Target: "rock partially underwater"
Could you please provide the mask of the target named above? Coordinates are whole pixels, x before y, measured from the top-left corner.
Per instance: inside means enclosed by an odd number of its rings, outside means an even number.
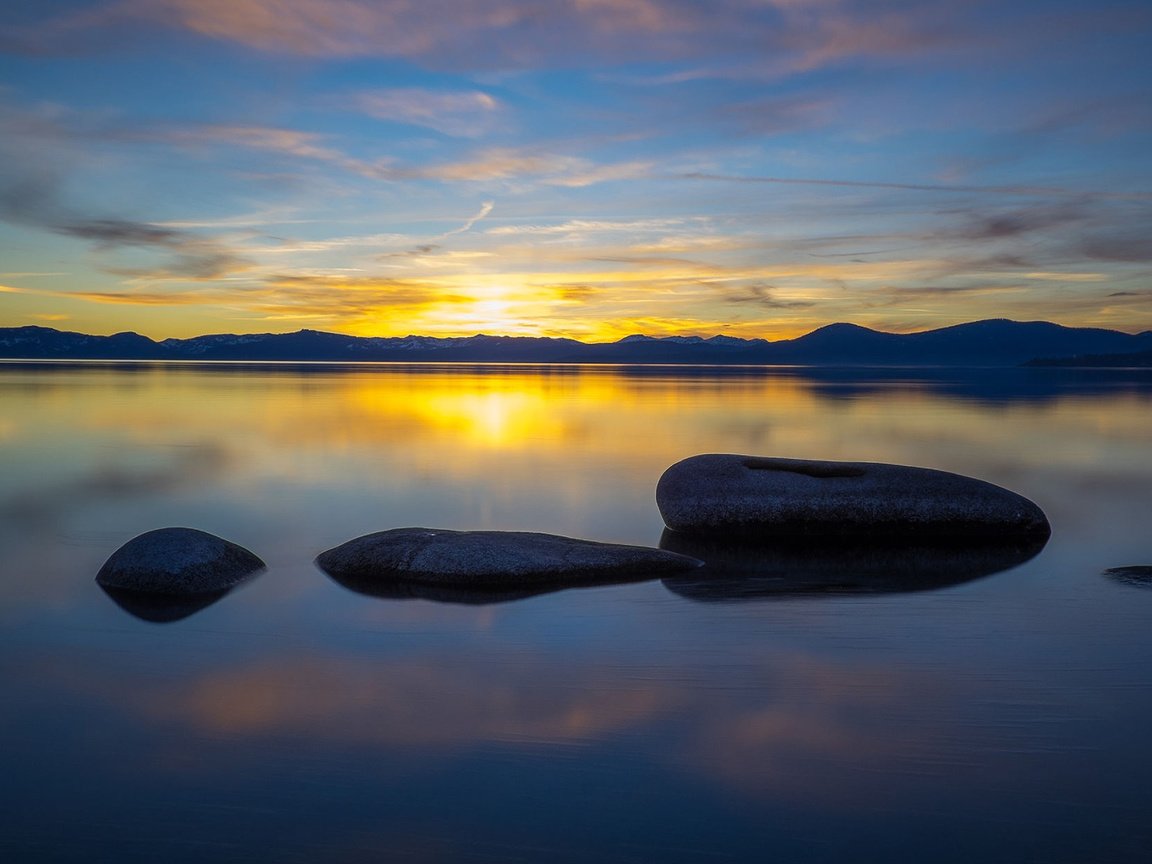
[[[399,528],[362,536],[320,554],[315,563],[338,582],[360,593],[391,597],[415,597],[465,603],[501,602],[561,588],[651,579],[696,568],[701,562],[680,554],[652,548],[611,544],[537,533],[493,531],[457,531],[422,528]]]
[[[705,566],[691,573],[664,578],[663,583],[671,592],[696,601],[735,601],[796,596],[895,593],[933,590],[967,582],[1015,567],[1035,557],[1048,542],[1043,536],[973,540],[899,541],[861,538],[777,540],[767,544],[731,543],[696,539],[665,530],[660,547],[700,558]]]
[[[172,527],[147,532],[132,539],[110,556],[96,576],[96,580],[105,590],[166,597],[196,597],[203,599],[209,595],[214,599],[264,568],[264,562],[247,549],[210,533],[188,528]]]
[[[1112,568],[1102,571],[1104,575],[1116,581],[1135,586],[1147,588],[1152,588],[1152,565],[1133,565]]]
[[[666,470],[657,485],[656,502],[667,527],[690,536],[749,540],[796,536],[939,538],[1036,536],[1047,538],[1051,528],[1041,508],[1022,496],[988,482],[938,470],[869,462],[836,462],[709,453],[684,459]]]

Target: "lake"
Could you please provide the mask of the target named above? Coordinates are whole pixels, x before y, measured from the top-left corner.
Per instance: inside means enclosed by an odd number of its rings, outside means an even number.
[[[1125,370],[819,370],[758,368],[46,363],[0,363],[0,859],[17,862],[550,862],[875,861],[1146,862],[1152,839],[1152,585],[1103,576],[1105,569],[1152,563],[1152,375]],[[956,471],[1007,486],[1039,503],[1054,526],[1048,545],[958,570],[954,558],[896,550],[878,563],[815,548],[778,561],[771,578],[671,579],[558,591],[504,602],[368,596],[335,583],[312,564],[317,553],[364,533],[400,526],[527,530],[650,546],[662,542],[653,489],[664,468],[704,451],[903,463]],[[158,616],[122,608],[93,582],[102,562],[131,536],[171,524],[204,529],[249,547],[268,563],[267,571],[206,608]],[[860,567],[900,576],[860,583]]]

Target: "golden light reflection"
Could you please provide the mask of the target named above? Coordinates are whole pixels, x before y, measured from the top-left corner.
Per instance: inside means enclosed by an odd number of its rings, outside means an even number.
[[[726,370],[689,374],[652,367],[634,372],[615,367],[454,365],[345,367],[245,366],[239,375],[231,367],[153,366],[142,364],[125,373],[71,365],[49,374],[36,372],[25,390],[9,385],[0,432],[13,447],[29,453],[81,455],[106,446],[106,453],[150,452],[155,460],[208,446],[251,471],[285,472],[298,478],[326,468],[319,455],[388,457],[410,465],[437,464],[440,470],[482,475],[491,472],[494,455],[525,463],[564,465],[593,452],[617,469],[647,472],[696,452],[746,452],[808,457],[862,459],[975,469],[994,451],[1022,466],[1055,458],[1069,465],[1108,462],[1107,448],[1133,449],[1144,440],[1147,401],[1136,394],[1110,395],[1106,413],[1071,399],[982,404],[899,384],[866,387],[867,398],[854,398],[852,390],[826,389],[801,377]],[[1041,458],[1033,442],[1050,441]],[[74,441],[79,430],[85,435],[80,451]]]

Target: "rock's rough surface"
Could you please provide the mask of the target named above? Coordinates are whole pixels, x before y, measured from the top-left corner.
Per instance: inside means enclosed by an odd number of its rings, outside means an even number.
[[[265,567],[264,562],[247,549],[214,535],[196,529],[173,527],[146,532],[127,542],[108,559],[95,579],[104,588],[168,595],[212,594],[225,591]]]
[[[316,564],[339,581],[357,583],[363,591],[366,582],[395,580],[442,585],[499,588],[555,584],[592,584],[638,578],[653,578],[701,565],[696,559],[658,549],[602,543],[539,533],[491,531],[457,531],[422,528],[401,528],[365,535],[320,554]]]
[[[879,463],[822,461],[706,453],[671,465],[660,479],[655,497],[667,527],[693,536],[750,539],[812,535],[934,537],[1049,535],[1048,519],[1036,504],[1015,493],[984,481],[938,470]]]

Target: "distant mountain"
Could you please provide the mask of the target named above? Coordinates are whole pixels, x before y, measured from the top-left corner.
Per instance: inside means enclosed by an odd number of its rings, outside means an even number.
[[[1135,335],[1104,329],[1066,327],[1046,322],[1017,322],[998,318],[909,334],[886,333],[847,323],[830,324],[796,339],[774,341],[718,336],[683,336],[657,337],[635,334],[611,343],[585,343],[570,339],[478,335],[467,337],[361,337],[311,330],[279,334],[218,334],[157,342],[135,333],[95,336],[39,327],[0,328],[0,357],[26,359],[96,359],[121,360],[487,362],[671,364],[858,366],[951,366],[996,367],[1015,366],[1041,358],[1071,358],[1101,355],[1137,355],[1152,351],[1152,330]]]
[[[111,336],[93,336],[35,326],[12,328],[0,328],[0,357],[27,359],[158,359],[164,356],[163,351],[156,342],[138,334],[128,332],[115,334]]]

